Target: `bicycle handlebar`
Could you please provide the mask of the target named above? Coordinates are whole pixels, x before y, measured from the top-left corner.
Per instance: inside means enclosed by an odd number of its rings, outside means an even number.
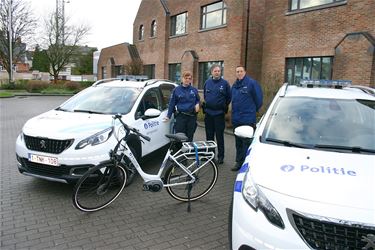
[[[121,118],[123,116],[120,114],[116,114],[116,115],[112,117],[115,119],[119,119],[119,120],[124,127],[126,129],[124,130],[131,131],[144,139],[148,141],[152,140],[151,139],[149,136],[143,135],[143,134],[139,132],[139,130],[130,126],[123,122]]]

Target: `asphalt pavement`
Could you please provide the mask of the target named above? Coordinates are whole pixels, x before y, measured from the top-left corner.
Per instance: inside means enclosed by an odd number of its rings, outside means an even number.
[[[234,164],[234,135],[225,134],[226,153],[223,165],[219,165],[219,179],[213,190],[205,197],[193,203],[191,212],[187,213],[187,204],[179,202],[171,198],[165,190],[155,193],[142,191],[142,181],[140,177],[124,190],[118,199],[108,207],[95,213],[83,213],[74,208],[71,201],[72,189],[71,185],[46,181],[23,175],[18,172],[15,156],[15,141],[23,125],[29,118],[48,110],[56,107],[69,97],[63,96],[19,96],[11,98],[0,99],[0,129],[1,133],[0,152],[0,206],[1,238],[0,249],[154,249],[228,249],[228,210],[232,195],[232,191],[236,173],[229,170]],[[145,158],[141,167],[147,172],[156,173],[166,151],[160,150]],[[198,127],[194,140],[205,140],[204,128]]]

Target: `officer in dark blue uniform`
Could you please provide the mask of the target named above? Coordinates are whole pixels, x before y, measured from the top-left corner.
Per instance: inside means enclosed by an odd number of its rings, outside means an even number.
[[[224,140],[225,118],[225,114],[228,110],[228,106],[231,100],[231,96],[230,87],[229,83],[221,77],[221,67],[218,65],[213,65],[211,68],[211,76],[213,77],[207,80],[204,85],[204,97],[205,101],[203,105],[205,116],[204,120],[205,122],[206,140],[214,140],[215,135],[218,147],[218,164],[222,164],[224,157]]]
[[[182,74],[182,84],[174,89],[171,96],[169,104],[167,118],[166,116],[165,120],[169,120],[174,112],[175,114],[175,133],[183,133],[187,136],[189,141],[193,141],[193,136],[196,129],[197,115],[199,111],[200,101],[198,90],[191,85],[192,80],[192,76],[191,72],[187,71]]]
[[[263,101],[263,95],[262,90],[258,82],[246,75],[245,67],[239,65],[236,69],[236,73],[237,79],[232,86],[231,92],[232,96],[232,121],[233,129],[243,125],[248,125],[252,126],[255,131],[256,125],[256,112],[258,112],[262,105]],[[236,163],[232,170],[232,171],[236,171],[240,169],[244,160],[245,160],[247,150],[250,145],[251,141],[243,139],[239,137],[235,136],[236,152]]]

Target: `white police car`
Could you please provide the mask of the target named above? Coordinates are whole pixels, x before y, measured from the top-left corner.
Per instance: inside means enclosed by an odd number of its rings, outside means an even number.
[[[232,249],[375,249],[375,96],[332,82],[306,81],[300,86],[284,85],[279,91],[259,124],[254,136],[251,127],[240,127],[234,132],[241,137],[253,137],[253,141],[248,150],[246,159],[236,178],[230,214],[229,236]],[[315,86],[329,83],[329,88]]]
[[[58,107],[35,117],[27,121],[16,141],[16,154],[19,171],[24,174],[49,180],[69,183],[74,182],[91,167],[109,158],[109,150],[113,148],[117,141],[116,136],[119,131],[119,123],[113,124],[112,116],[119,113],[123,115],[123,120],[131,126],[139,129],[141,133],[150,136],[152,141],[141,141],[135,135],[128,143],[138,158],[148,154],[168,144],[169,140],[164,135],[170,132],[171,123],[161,120],[166,116],[170,94],[177,84],[163,80],[129,81],[118,79],[108,79],[98,82],[74,96]],[[150,116],[145,115],[146,110],[154,115]]]

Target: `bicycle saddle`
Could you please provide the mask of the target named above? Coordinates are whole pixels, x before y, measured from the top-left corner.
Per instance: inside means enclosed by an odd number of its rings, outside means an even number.
[[[188,137],[183,133],[177,133],[175,134],[166,134],[165,136],[170,139],[174,141],[184,142],[188,140]]]

